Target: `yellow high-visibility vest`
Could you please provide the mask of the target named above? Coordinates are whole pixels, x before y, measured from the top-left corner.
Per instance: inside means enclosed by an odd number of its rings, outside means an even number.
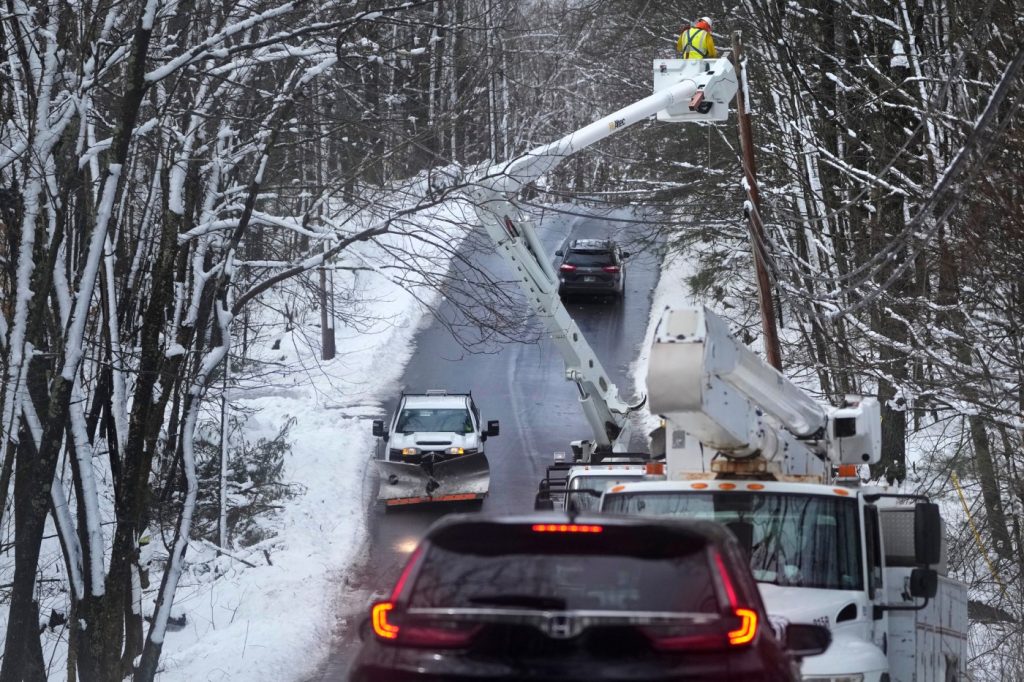
[[[683,59],[704,59],[717,57],[717,52],[711,34],[701,29],[695,28],[690,28],[683,31],[678,38],[676,46],[677,52],[680,52]]]

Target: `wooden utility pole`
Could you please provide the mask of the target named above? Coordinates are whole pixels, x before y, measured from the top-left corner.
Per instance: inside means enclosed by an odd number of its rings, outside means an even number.
[[[772,366],[781,371],[782,367],[781,352],[770,282],[767,270],[767,259],[765,235],[763,225],[761,221],[759,193],[756,178],[756,168],[750,120],[746,100],[746,77],[743,59],[741,31],[734,31],[732,37],[733,59],[739,81],[737,96],[737,114],[744,172],[749,203],[747,212],[750,223],[751,242],[758,287],[758,295],[761,313],[767,360]]]
[[[334,358],[336,354],[336,345],[334,311],[333,270],[328,272],[329,263],[325,261],[319,268],[319,287],[322,341],[322,359],[326,361]],[[329,249],[329,242],[325,240],[323,248],[326,253]]]

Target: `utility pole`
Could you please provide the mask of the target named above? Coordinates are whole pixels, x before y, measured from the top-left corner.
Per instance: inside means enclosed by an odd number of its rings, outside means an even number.
[[[322,353],[321,357],[324,361],[333,359],[336,354],[333,266],[325,260],[319,267],[319,289],[321,320]],[[316,173],[317,191],[322,191],[326,184],[325,164],[329,156],[328,142],[330,138],[326,125],[321,122],[318,126],[318,137],[315,169]],[[322,246],[322,251],[326,254],[330,249],[330,240],[325,239]],[[320,202],[317,208],[322,218],[325,208],[324,203]],[[318,96],[314,90],[314,104],[318,111],[320,101]],[[330,265],[332,270],[327,271]]]
[[[222,388],[221,415],[221,432],[218,511],[218,548],[226,548],[228,532],[227,525],[227,496],[226,492],[227,484],[229,449],[229,426],[227,418],[228,414],[228,383],[230,368],[230,355],[226,354],[224,361],[224,370]]]
[[[322,359],[326,361],[334,358],[336,354],[336,345],[334,311],[333,270],[328,272],[328,263],[326,262],[319,266],[319,286],[321,321],[322,343]],[[329,250],[329,243],[325,239],[323,247],[325,252]]]
[[[772,366],[781,371],[782,367],[781,352],[770,282],[767,270],[767,259],[765,235],[760,213],[760,202],[756,176],[756,166],[752,138],[751,126],[746,99],[746,77],[743,59],[741,31],[734,31],[732,37],[733,59],[739,81],[739,87],[736,97],[738,122],[746,189],[749,202],[747,212],[750,223],[751,242],[758,287],[758,292],[767,360]]]

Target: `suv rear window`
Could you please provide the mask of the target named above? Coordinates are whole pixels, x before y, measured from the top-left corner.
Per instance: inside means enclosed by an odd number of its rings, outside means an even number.
[[[606,610],[715,613],[719,611],[704,537],[657,528],[604,526],[601,533],[536,532],[528,525],[470,523],[443,529],[432,538],[412,590],[410,607],[532,608],[558,610]]]
[[[604,266],[614,264],[612,253],[607,251],[570,251],[567,255],[565,262],[572,265],[581,266]]]

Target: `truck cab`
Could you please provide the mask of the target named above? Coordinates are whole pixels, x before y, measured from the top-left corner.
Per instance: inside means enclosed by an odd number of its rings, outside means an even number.
[[[573,513],[596,511],[599,507],[601,495],[609,488],[619,484],[643,480],[650,471],[645,455],[638,456],[618,455],[596,463],[575,463],[557,462],[546,470],[545,478],[541,480],[535,502],[535,510],[558,510]]]
[[[627,483],[610,487],[601,499],[601,511],[620,514],[649,514],[718,521],[731,529],[746,550],[769,616],[782,622],[812,622],[827,626],[832,631],[833,645],[821,655],[806,658],[802,664],[803,679],[818,682],[841,680],[904,682],[963,679],[966,663],[966,592],[963,585],[947,578],[941,524],[936,507],[915,496],[893,495],[877,489],[776,481],[708,479]]]

